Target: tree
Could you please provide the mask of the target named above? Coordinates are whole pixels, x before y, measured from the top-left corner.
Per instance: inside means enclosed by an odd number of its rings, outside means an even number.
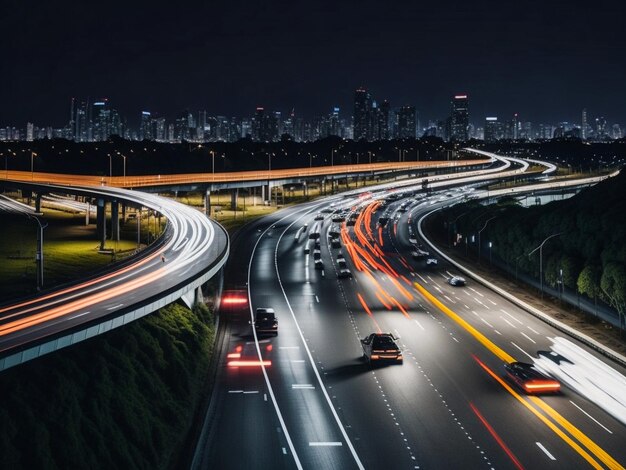
[[[615,308],[620,316],[620,324],[623,329],[622,318],[626,311],[626,268],[620,263],[616,262],[612,262],[607,264],[603,271],[600,281],[600,288],[608,300],[611,306]]]

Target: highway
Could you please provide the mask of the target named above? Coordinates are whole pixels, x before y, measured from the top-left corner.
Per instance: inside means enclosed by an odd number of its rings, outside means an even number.
[[[473,194],[472,181],[497,178],[523,167],[521,161],[508,168],[500,160],[497,171],[485,176],[457,174],[460,182],[432,182],[433,192],[425,195],[420,185],[353,192],[286,209],[249,225],[233,241],[233,254],[227,266],[220,318],[223,333],[217,379],[205,432],[199,443],[193,468],[622,468],[626,464],[625,369],[469,278],[466,286],[453,287],[446,281],[460,271],[439,257],[436,266],[410,256],[419,245],[429,246],[420,236],[416,223],[427,212],[465,199]],[[504,378],[503,364],[515,360],[531,362],[560,378],[563,392],[552,396],[528,396]],[[363,359],[360,338],[379,331],[396,334],[404,351],[404,363],[371,368]],[[249,324],[257,307],[273,307],[280,323],[278,336],[259,336]],[[316,269],[310,232],[320,231],[320,255],[324,269]],[[339,279],[339,252],[343,254],[354,277]],[[538,351],[553,351],[568,359],[560,364],[537,355]],[[341,248],[332,248],[328,234],[339,227]],[[338,212],[344,212],[346,221],[353,215],[354,226],[338,220]],[[380,218],[389,220],[381,227]]]
[[[141,207],[146,207],[159,211],[167,220],[167,227],[157,246],[106,273],[51,291],[46,291],[33,298],[0,306],[0,355],[4,357],[29,347],[48,341],[56,336],[108,320],[104,330],[123,325],[121,319],[124,314],[147,306],[150,302],[178,289],[212,269],[218,269],[226,260],[228,253],[228,238],[223,229],[197,210],[171,200],[148,194],[121,189],[104,187],[92,188],[68,188],[53,185],[46,188],[52,192],[62,193],[73,189],[96,198],[102,195],[128,201]],[[135,314],[136,319],[150,311],[142,311]]]

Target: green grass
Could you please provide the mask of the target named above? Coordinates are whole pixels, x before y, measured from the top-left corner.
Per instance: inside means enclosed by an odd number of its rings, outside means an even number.
[[[118,242],[107,240],[105,248],[114,251],[110,253],[99,253],[99,243],[96,236],[95,225],[85,226],[85,215],[73,214],[51,209],[44,209],[44,216],[40,219],[49,225],[44,231],[44,287],[48,288],[71,281],[106,266],[112,262],[137,250],[136,237],[136,224],[127,222],[121,231],[122,240]],[[26,217],[0,213],[0,261],[2,265],[0,272],[0,302],[34,293],[36,289],[36,246],[37,226],[36,222]],[[148,226],[147,220],[142,226],[142,241],[147,242]],[[152,232],[155,226],[152,221]],[[165,220],[161,219],[164,226]]]

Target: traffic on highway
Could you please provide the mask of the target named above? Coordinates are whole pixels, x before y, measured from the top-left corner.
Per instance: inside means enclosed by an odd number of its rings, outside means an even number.
[[[226,267],[220,317],[222,333],[217,377],[204,434],[197,446],[193,467],[253,468],[622,468],[626,460],[626,380],[624,367],[544,321],[472,277],[437,252],[422,230],[419,221],[434,210],[478,197],[477,185],[526,173],[529,162],[481,152],[494,163],[486,170],[431,177],[425,185],[422,178],[353,191],[288,208],[247,225],[232,241],[232,254]]]

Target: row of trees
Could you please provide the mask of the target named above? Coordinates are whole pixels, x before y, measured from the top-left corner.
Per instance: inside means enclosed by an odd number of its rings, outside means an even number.
[[[3,430],[0,434],[0,468],[166,468],[175,466],[198,404],[213,346],[214,333],[211,315],[206,306],[200,306],[191,311],[177,304],[173,304],[141,320],[102,336],[0,373],[0,422]]]
[[[608,304],[622,315],[626,315],[626,172],[618,176],[592,187],[567,200],[554,202],[541,206],[523,208],[510,199],[502,199],[496,204],[485,206],[472,202],[455,207],[442,214],[443,222],[449,225],[449,234],[460,233],[462,237],[460,242],[463,247],[467,236],[470,247],[473,234],[476,242],[478,231],[484,228],[481,238],[483,254],[488,243],[492,243],[493,256],[508,266],[511,271],[523,273],[539,278],[539,253],[528,255],[548,237],[555,235],[543,245],[543,269],[545,282],[553,287],[565,286],[593,300],[600,300]]]

